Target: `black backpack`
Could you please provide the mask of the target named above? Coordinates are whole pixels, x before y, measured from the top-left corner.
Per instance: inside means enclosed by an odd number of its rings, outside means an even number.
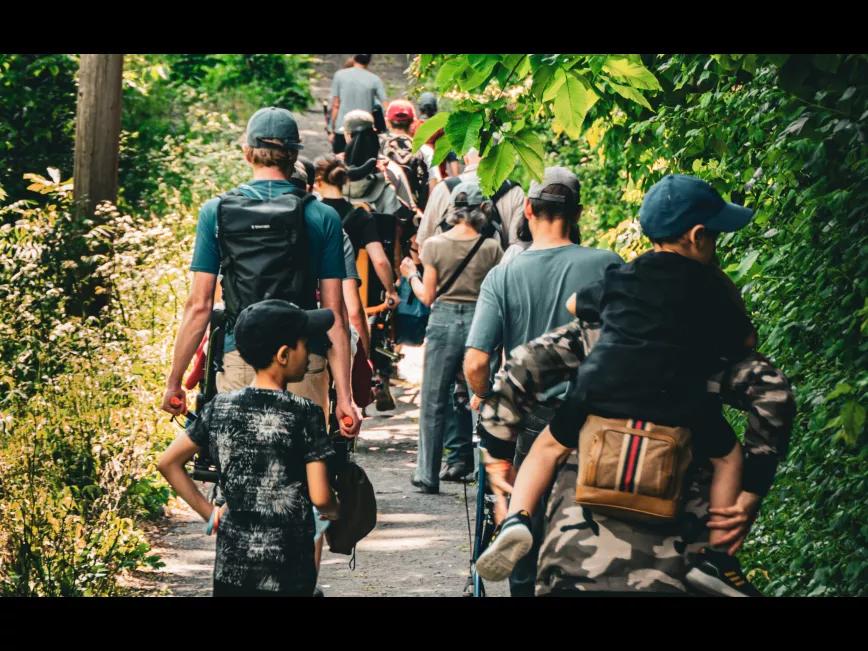
[[[425,209],[429,195],[429,176],[428,167],[421,154],[412,152],[412,139],[403,135],[398,135],[387,138],[384,145],[384,154],[401,167],[409,183],[415,204],[421,210]]]
[[[348,461],[330,475],[330,483],[334,489],[340,504],[339,519],[333,521],[324,533],[331,552],[340,554],[353,555],[356,544],[376,527],[377,506],[374,488],[363,469],[353,461]]]
[[[502,246],[506,246],[508,243],[504,241],[503,223],[497,207],[497,202],[501,199],[511,190],[519,184],[510,180],[506,180],[502,184],[490,199],[492,211],[491,219],[480,234],[484,237],[493,237],[496,235],[500,238]],[[447,178],[444,182],[450,193],[463,181],[457,176]],[[442,233],[449,230],[453,227],[446,222],[445,215],[438,226]]]
[[[267,299],[283,299],[294,303],[304,309],[316,308],[316,281],[310,270],[308,238],[304,217],[304,206],[314,199],[313,195],[290,192],[268,200],[251,198],[235,190],[220,196],[217,215],[218,241],[221,259],[222,286],[227,318],[227,326],[231,328],[240,312],[249,305]]]

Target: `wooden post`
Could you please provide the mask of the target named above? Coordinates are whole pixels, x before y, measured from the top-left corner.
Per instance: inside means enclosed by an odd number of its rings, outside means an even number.
[[[96,204],[104,200],[115,202],[117,197],[123,54],[81,54],[76,122],[74,166],[74,196],[80,215],[92,215]]]

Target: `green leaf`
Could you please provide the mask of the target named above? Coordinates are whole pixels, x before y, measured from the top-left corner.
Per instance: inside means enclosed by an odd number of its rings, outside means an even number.
[[[452,147],[448,137],[441,137],[436,141],[432,161],[432,165],[438,165],[445,159]]]
[[[834,400],[834,399],[844,395],[848,395],[853,392],[853,388],[848,384],[844,382],[839,382],[836,386],[830,393],[825,396],[824,400],[827,402]]]
[[[508,177],[514,168],[516,151],[514,146],[510,142],[504,141],[492,147],[486,156],[481,161],[478,168],[481,188],[485,195],[491,196]]]
[[[524,130],[516,135],[511,141],[522,163],[536,180],[541,180],[544,172],[544,144],[538,135],[530,130]]]
[[[603,66],[603,70],[619,78],[626,80],[629,84],[635,88],[650,90],[661,90],[661,87],[655,76],[643,65],[623,56],[609,56]]]
[[[548,66],[544,66],[537,69],[533,74],[533,81],[531,87],[531,92],[534,97],[543,102],[544,94],[555,73],[555,68]]]
[[[856,444],[863,431],[865,425],[866,413],[865,408],[855,400],[849,400],[844,406],[841,412],[841,418],[844,434],[843,438],[847,444],[852,446]]]
[[[413,139],[413,150],[416,151],[437,131],[445,126],[450,115],[448,112],[440,112],[423,122],[418,128]]]
[[[441,67],[436,76],[435,83],[442,89],[448,89],[455,85],[459,74],[465,67],[465,63],[462,57],[447,60]]]
[[[446,135],[456,152],[460,154],[466,153],[470,148],[479,148],[479,133],[482,126],[484,117],[482,112],[457,111],[451,114],[445,126],[445,131]]]
[[[610,80],[607,83],[614,89],[616,93],[623,97],[641,105],[653,111],[652,107],[648,101],[639,91],[632,87],[618,84]]]
[[[751,271],[756,263],[759,256],[759,251],[752,251],[745,256],[735,270],[734,279],[737,282],[745,278]]]
[[[569,137],[575,140],[579,138],[584,120],[588,111],[596,102],[599,98],[584,80],[573,75],[569,74],[558,92],[553,105],[554,117],[552,125],[555,133],[566,132]]]
[[[484,85],[493,71],[498,62],[498,58],[494,56],[489,56],[477,63],[478,67],[468,66],[458,75],[458,84],[461,90],[466,91],[472,91]]]
[[[550,102],[556,98],[558,92],[566,81],[567,77],[566,72],[561,68],[552,69],[552,73],[545,87],[542,97],[542,102]]]

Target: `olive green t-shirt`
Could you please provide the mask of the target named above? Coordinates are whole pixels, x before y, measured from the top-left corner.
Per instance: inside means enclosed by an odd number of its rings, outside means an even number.
[[[462,303],[475,302],[478,298],[482,282],[490,270],[500,262],[503,252],[497,240],[492,238],[486,238],[482,245],[448,291],[437,299],[448,302]],[[420,257],[424,264],[433,266],[437,271],[437,290],[441,289],[477,242],[478,237],[467,239],[458,239],[448,231],[425,240]]]

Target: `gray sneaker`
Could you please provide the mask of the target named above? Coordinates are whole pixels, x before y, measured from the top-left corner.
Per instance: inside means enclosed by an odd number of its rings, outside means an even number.
[[[533,544],[530,514],[526,511],[521,511],[504,520],[496,529],[488,546],[476,561],[476,570],[483,579],[491,581],[502,581],[509,577],[518,561],[527,554]]]

